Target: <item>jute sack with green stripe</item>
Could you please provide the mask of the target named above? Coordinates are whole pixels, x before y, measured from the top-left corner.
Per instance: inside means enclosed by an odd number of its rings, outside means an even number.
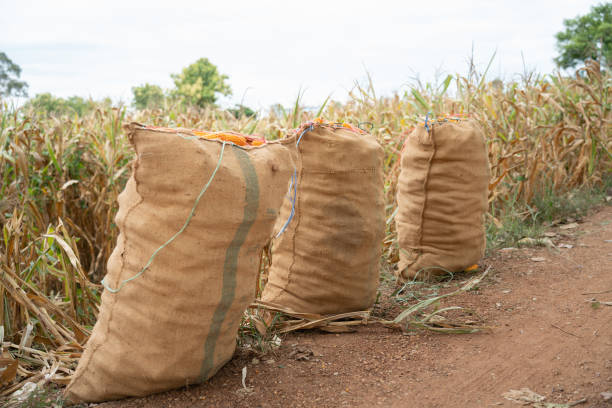
[[[118,199],[119,210],[115,220],[121,233],[108,263],[99,317],[74,376],[66,391],[66,397],[73,402],[96,402],[132,396],[141,396],[204,381],[213,375],[231,358],[235,348],[237,333],[243,312],[254,299],[261,251],[270,238],[294,168],[292,157],[296,140],[288,139],[257,146],[240,146],[217,140],[203,140],[187,130],[154,129],[133,124],[128,127],[128,135],[136,153],[132,176]]]

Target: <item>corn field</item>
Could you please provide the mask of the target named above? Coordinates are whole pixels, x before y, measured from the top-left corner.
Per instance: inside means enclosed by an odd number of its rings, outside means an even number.
[[[226,111],[212,107],[204,110],[168,107],[162,110],[132,112],[123,107],[110,108],[103,106],[84,116],[52,117],[9,107],[6,103],[0,107],[0,344],[4,345],[2,359],[10,352],[19,361],[0,373],[0,395],[8,395],[27,380],[36,382],[46,372],[54,383],[65,384],[73,371],[97,316],[105,265],[113,249],[118,233],[114,220],[117,198],[129,176],[132,152],[122,131],[122,123],[133,121],[157,126],[184,127],[208,130],[231,130],[273,139],[282,137],[291,129],[320,115],[329,121],[347,122],[371,131],[385,148],[385,185],[387,224],[383,265],[390,269],[398,259],[394,225],[396,184],[403,141],[417,122],[446,113],[464,113],[478,121],[487,135],[492,176],[490,185],[488,222],[499,224],[510,203],[520,214],[532,205],[539,191],[549,189],[560,195],[577,188],[593,188],[610,176],[612,165],[611,104],[610,91],[612,77],[592,61],[568,78],[559,74],[527,77],[515,83],[487,82],[484,75],[448,76],[440,85],[419,85],[407,92],[389,97],[378,97],[371,82],[355,86],[347,103],[326,102],[319,111],[303,109],[298,98],[293,109],[273,111],[262,117],[237,117]],[[19,381],[12,381],[11,370],[16,370]],[[457,91],[450,95],[451,84]]]

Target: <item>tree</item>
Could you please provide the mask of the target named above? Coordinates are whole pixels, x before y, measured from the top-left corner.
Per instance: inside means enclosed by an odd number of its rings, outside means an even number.
[[[564,20],[565,30],[556,34],[557,44],[557,48],[560,54],[554,60],[559,67],[564,68],[573,67],[582,62],[588,59],[593,59],[598,61],[602,67],[610,68],[612,63],[612,2],[594,6],[588,14],[571,19]]]
[[[21,68],[10,59],[8,57],[4,52],[0,52],[0,97],[3,96],[27,96],[27,90],[28,86],[25,81],[20,81],[19,79],[21,72]]]
[[[38,94],[33,98],[30,99],[26,104],[26,109],[32,109],[37,112],[42,112],[46,114],[55,113],[63,113],[67,110],[66,101],[61,98],[55,97],[50,93],[41,93],[43,94]]]
[[[226,110],[231,113],[236,119],[240,119],[242,117],[246,117],[250,118],[256,116],[257,112],[247,106],[241,104],[237,104],[234,108],[230,108]]]
[[[164,93],[161,87],[147,83],[143,85],[132,88],[133,96],[133,106],[139,109],[150,109],[159,108],[163,107],[165,99]]]
[[[107,107],[111,106],[112,102],[109,98],[96,102],[90,99],[85,99],[78,96],[74,96],[67,98],[56,97],[49,93],[36,94],[37,95],[26,103],[25,107],[39,113],[59,115],[76,113],[80,116],[82,116],[101,106]]]
[[[172,74],[171,76],[174,81],[176,88],[172,93],[176,97],[184,101],[185,103],[202,107],[215,102],[217,94],[227,95],[231,95],[231,89],[225,82],[229,77],[219,73],[217,67],[206,58],[201,58],[194,63],[183,69],[180,74]]]

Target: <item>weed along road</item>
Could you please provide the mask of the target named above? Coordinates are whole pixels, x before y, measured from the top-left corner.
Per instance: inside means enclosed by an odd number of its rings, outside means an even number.
[[[147,397],[100,404],[100,408],[155,407],[336,407],[340,406],[355,407],[383,406],[398,407],[519,407],[520,397],[527,406],[535,406],[542,396],[547,403],[569,404],[587,399],[577,407],[610,407],[603,397],[612,389],[612,231],[612,207],[608,205],[600,208],[577,224],[568,223],[545,230],[555,246],[508,249],[493,252],[482,263],[492,268],[485,280],[469,291],[444,300],[442,306],[458,305],[474,310],[491,330],[477,334],[449,335],[418,331],[409,333],[374,325],[362,327],[351,333],[327,333],[319,331],[293,332],[283,336],[280,346],[264,355],[243,349],[214,377],[204,384]],[[414,295],[426,296],[434,291],[448,292],[460,287],[467,277],[457,276],[455,280],[442,284],[424,286]],[[387,296],[380,297],[386,299],[375,306],[373,315],[392,317],[403,308]],[[381,291],[388,296],[395,289],[391,284],[383,284]],[[245,366],[244,387],[242,380]],[[571,405],[548,405],[558,407]]]

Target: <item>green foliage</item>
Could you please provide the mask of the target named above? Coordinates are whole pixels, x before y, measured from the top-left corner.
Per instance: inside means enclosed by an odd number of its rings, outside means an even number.
[[[35,112],[50,115],[77,114],[81,116],[94,110],[101,105],[107,107],[112,106],[112,101],[108,98],[97,102],[91,99],[85,99],[78,96],[74,96],[67,98],[56,97],[49,93],[41,93],[43,94],[38,94],[27,102],[25,108]]]
[[[8,57],[4,52],[0,52],[0,97],[5,96],[27,96],[27,90],[28,86],[25,81],[20,81],[19,79],[21,72],[21,68],[10,59]]]
[[[242,117],[247,117],[249,118],[254,117],[258,114],[254,110],[244,105],[237,105],[233,108],[229,108],[228,111],[229,112],[237,119],[241,118]]]
[[[515,201],[504,202],[504,207],[498,220],[499,224],[492,222],[488,222],[486,226],[487,252],[501,248],[508,247],[515,247],[519,246],[518,241],[524,238],[539,238],[543,231],[542,221],[538,216],[537,211],[532,208],[523,209],[525,208]]]
[[[587,215],[589,209],[605,203],[607,192],[612,186],[612,176],[606,176],[599,186],[587,188],[583,187],[569,191],[557,191],[551,184],[542,186],[534,196],[531,205],[522,206],[515,200],[506,201],[500,219],[501,223],[497,226],[493,221],[487,224],[487,248],[491,250],[503,247],[518,247],[518,241],[523,238],[540,238],[545,227],[570,219],[580,219]]]
[[[164,107],[165,97],[164,92],[160,86],[146,83],[144,85],[138,86],[132,88],[133,96],[133,106],[138,109],[152,109]]]
[[[555,60],[556,64],[562,68],[566,68],[573,67],[582,62],[591,59],[598,61],[602,67],[610,68],[612,63],[612,2],[595,5],[588,14],[571,19],[564,20],[565,30],[556,34],[557,43],[557,47],[560,54]]]
[[[171,76],[174,81],[176,89],[172,91],[172,94],[184,103],[201,107],[215,103],[217,94],[230,95],[231,91],[230,86],[224,82],[228,79],[228,76],[219,73],[218,68],[206,58],[201,58],[194,63],[183,69],[180,74],[172,74]]]

